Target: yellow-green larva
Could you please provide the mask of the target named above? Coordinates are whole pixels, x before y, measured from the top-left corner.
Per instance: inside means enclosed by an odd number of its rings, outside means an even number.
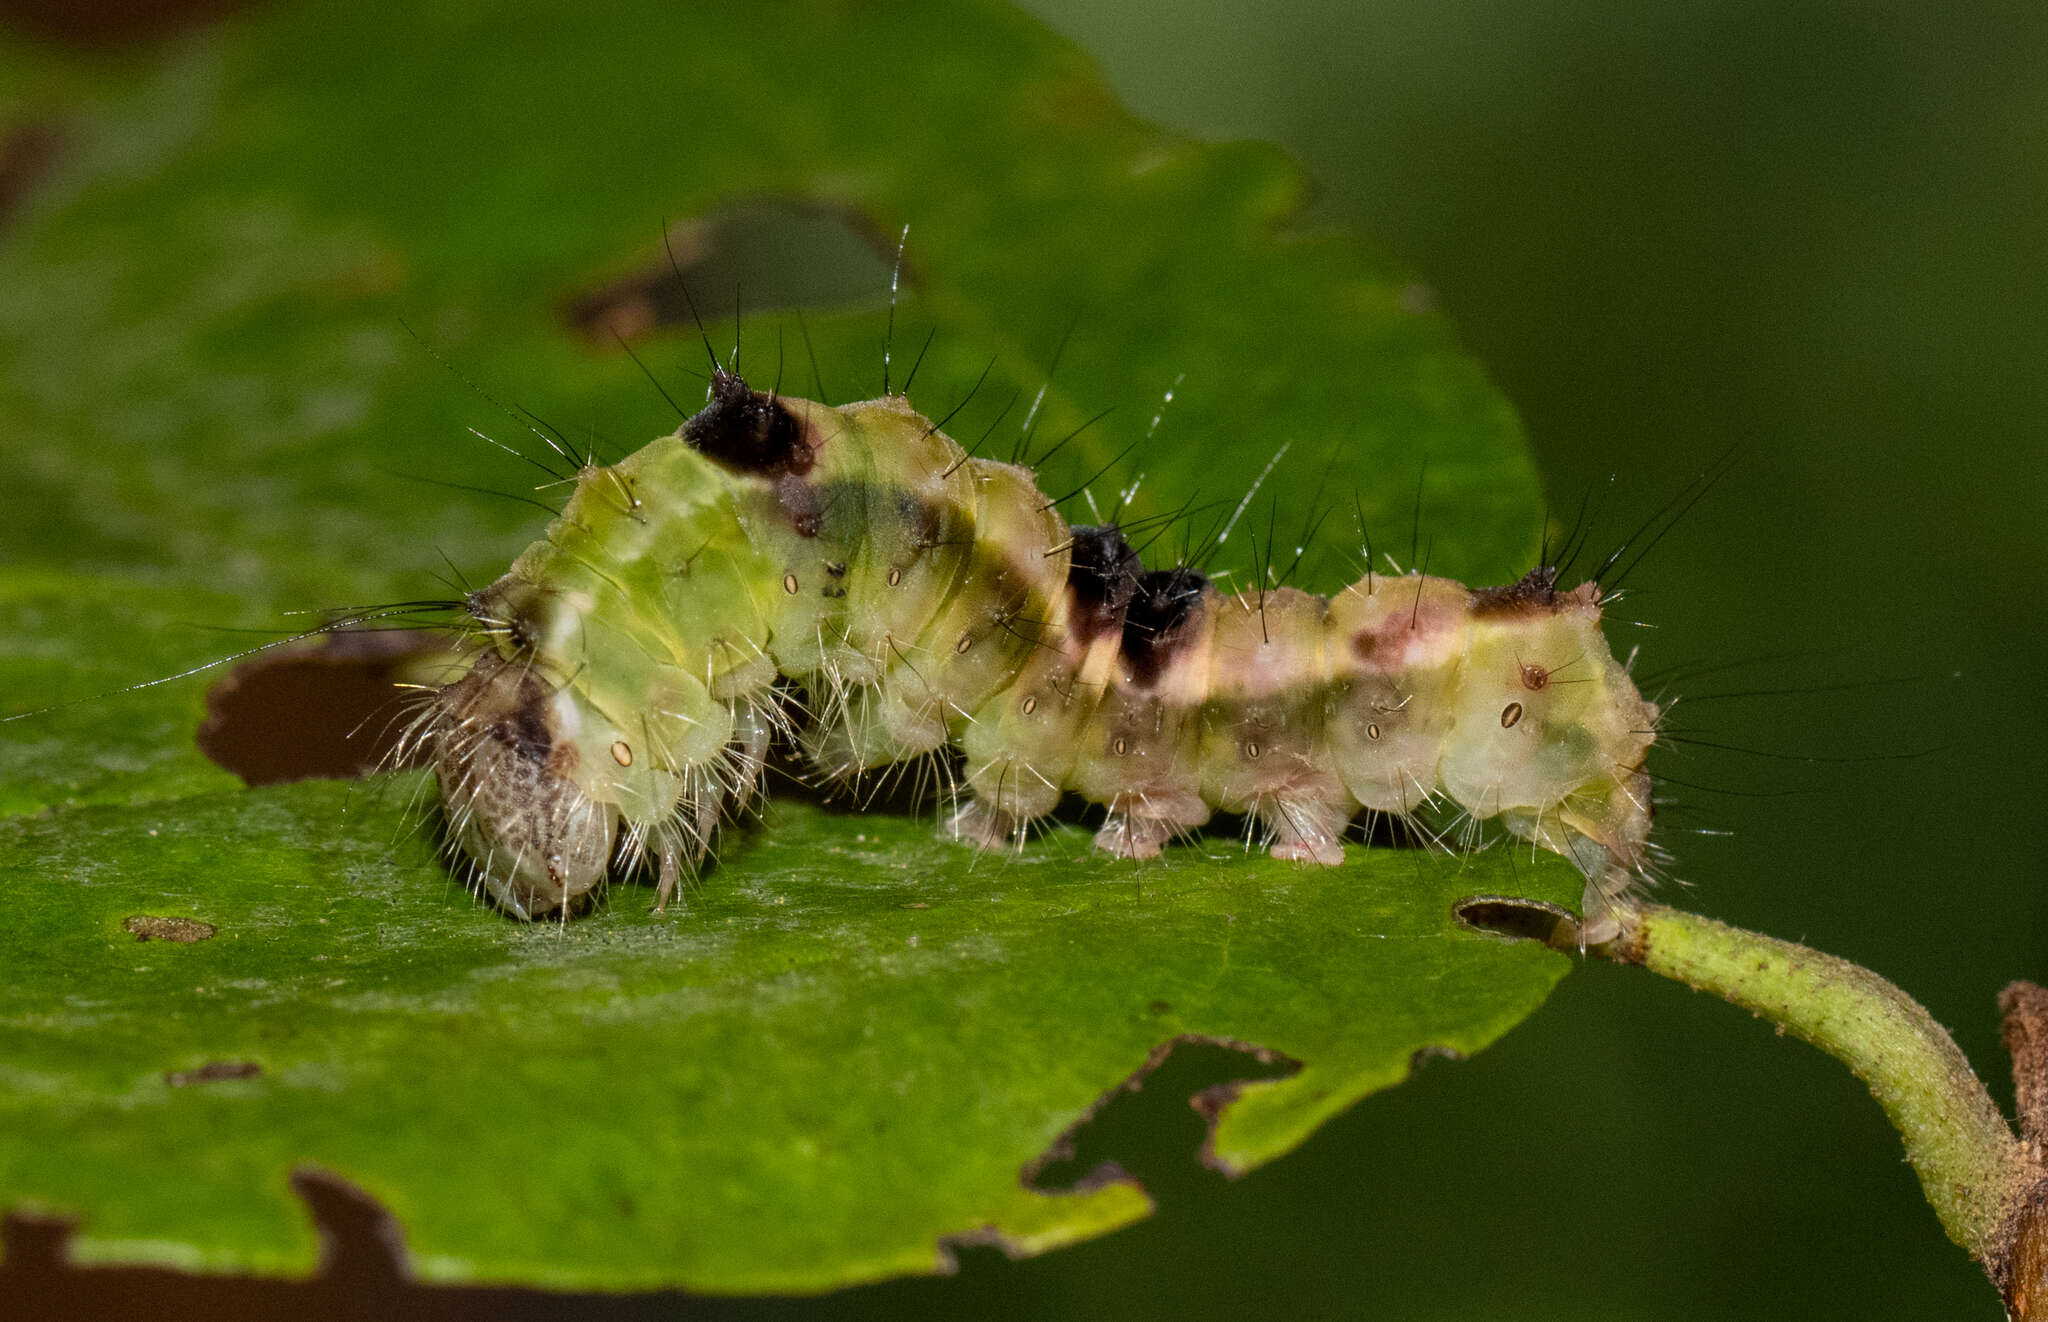
[[[1112,854],[1145,858],[1219,811],[1245,814],[1266,832],[1273,857],[1331,865],[1360,810],[1404,816],[1437,801],[1568,857],[1586,876],[1590,920],[1641,871],[1651,815],[1645,760],[1658,718],[1603,639],[1598,584],[1558,591],[1555,570],[1541,567],[1509,587],[1479,590],[1420,574],[1367,576],[1330,599],[1285,587],[1230,594],[1189,566],[1147,572],[1115,526],[1068,527],[1024,467],[971,457],[897,395],[838,407],[761,393],[721,369],[704,411],[614,466],[585,468],[565,510],[499,581],[468,599],[479,637],[468,673],[436,693],[425,717],[453,842],[498,904],[521,918],[569,908],[617,869],[654,859],[663,903],[724,814],[755,791],[773,732],[791,729],[817,773],[834,780],[927,754],[958,755],[959,800],[944,829],[982,848],[1009,843],[1071,793],[1108,810],[1095,843]]]

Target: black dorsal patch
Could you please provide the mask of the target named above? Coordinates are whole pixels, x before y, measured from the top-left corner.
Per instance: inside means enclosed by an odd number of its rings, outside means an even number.
[[[814,453],[805,441],[801,422],[774,396],[753,391],[742,378],[721,368],[714,371],[709,405],[684,423],[680,433],[691,446],[737,472],[776,477],[807,474],[814,462]]]
[[[1074,633],[1085,643],[1120,629],[1143,572],[1141,560],[1114,525],[1071,527],[1072,547],[1067,585],[1071,600]]]
[[[1125,615],[1121,652],[1137,685],[1150,686],[1191,639],[1190,623],[1195,619],[1208,584],[1207,577],[1193,567],[1184,566],[1145,573],[1139,578]]]
[[[1474,616],[1513,614],[1545,609],[1555,609],[1557,602],[1556,586],[1558,570],[1550,566],[1537,566],[1513,584],[1475,590],[1470,609]]]
[[[526,761],[545,766],[553,749],[553,736],[548,720],[548,694],[536,683],[529,694],[528,682],[521,683],[521,705],[501,718],[491,731],[493,737],[515,749]]]

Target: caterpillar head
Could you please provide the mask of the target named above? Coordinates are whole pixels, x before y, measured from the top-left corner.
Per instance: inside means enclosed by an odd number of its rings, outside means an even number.
[[[558,701],[558,690],[532,671],[487,651],[467,675],[434,695],[434,760],[454,847],[470,861],[476,880],[507,913],[525,919],[572,907],[604,878],[618,828],[617,809],[589,798],[569,774],[580,754],[564,725],[574,711]]]

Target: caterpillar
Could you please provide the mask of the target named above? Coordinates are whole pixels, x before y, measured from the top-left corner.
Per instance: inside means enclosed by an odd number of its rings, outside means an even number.
[[[654,866],[658,909],[708,853],[717,825],[760,790],[771,740],[785,733],[818,776],[835,783],[918,758],[939,758],[956,785],[944,832],[983,850],[1014,844],[1070,794],[1106,811],[1094,844],[1113,856],[1147,858],[1220,812],[1245,815],[1277,859],[1334,865],[1360,813],[1402,818],[1444,807],[1565,857],[1585,876],[1586,939],[1600,940],[1615,903],[1645,871],[1652,802],[1644,763],[1660,717],[1604,640],[1598,576],[1566,591],[1548,563],[1508,586],[1476,589],[1417,571],[1366,574],[1331,597],[1268,583],[1230,592],[1190,564],[1147,570],[1116,522],[1070,527],[1024,466],[973,456],[897,394],[836,407],[756,389],[715,365],[706,405],[677,429],[612,465],[585,464],[564,509],[500,579],[464,598],[474,625],[464,674],[428,695],[414,732],[435,766],[452,851],[502,910],[521,919],[571,911],[615,872]]]

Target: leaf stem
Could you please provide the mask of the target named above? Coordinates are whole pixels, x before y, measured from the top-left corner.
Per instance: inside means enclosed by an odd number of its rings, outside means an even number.
[[[1838,957],[1662,906],[1642,905],[1622,917],[1622,935],[1594,951],[1619,962],[1636,964],[1749,1009],[1840,1060],[1864,1081],[1904,1140],[1907,1156],[1948,1236],[1999,1275],[2009,1242],[2008,1214],[2033,1175],[2031,1161],[1948,1033],[1912,998],[1877,974]]]

